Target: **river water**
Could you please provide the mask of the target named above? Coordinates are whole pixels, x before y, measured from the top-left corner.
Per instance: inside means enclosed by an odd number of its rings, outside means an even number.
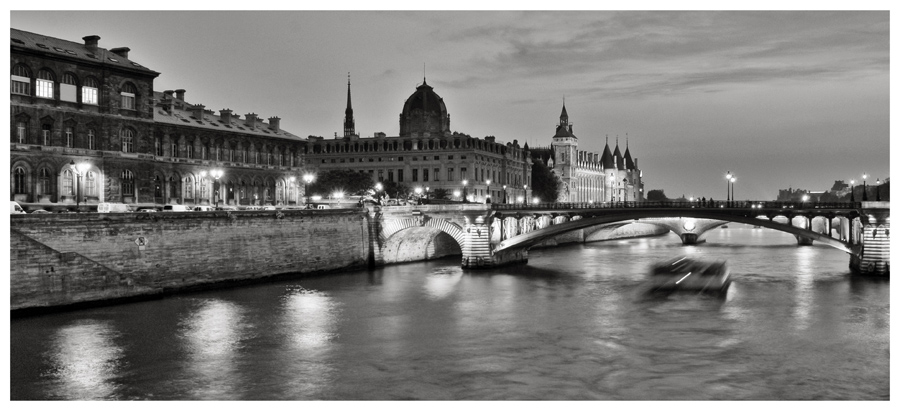
[[[462,271],[456,258],[267,283],[238,288],[177,295],[158,300],[11,320],[11,399],[202,399],[235,400],[268,399],[305,400],[426,399],[491,400],[495,399],[694,400],[889,399],[889,282],[850,276],[847,255],[823,245],[798,247],[793,236],[771,230],[733,227],[709,232],[707,244],[683,247],[675,235],[531,250],[529,264],[484,271]],[[682,254],[728,261],[734,281],[724,297],[691,294],[645,295],[648,266],[655,262]]]

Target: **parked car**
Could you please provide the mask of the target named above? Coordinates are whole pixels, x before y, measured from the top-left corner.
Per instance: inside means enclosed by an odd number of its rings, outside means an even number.
[[[205,205],[201,205],[199,206],[195,206],[193,209],[193,211],[199,211],[203,212],[210,211],[214,211],[214,207],[212,206]]]
[[[159,211],[155,208],[141,208],[136,211],[138,212],[155,212]]]
[[[237,211],[238,209],[237,207],[228,205],[224,205],[217,207],[216,210],[229,211]]]
[[[267,205],[268,206],[264,206],[260,209],[268,211],[272,211],[276,210],[276,208],[275,206]]]
[[[162,210],[164,212],[185,212],[192,211],[190,207],[183,205],[173,204],[175,205],[165,205]]]
[[[51,212],[47,210],[42,209],[38,209],[33,211],[32,210],[31,214],[51,214]]]
[[[25,212],[23,208],[15,201],[11,201],[11,214],[24,214]]]
[[[99,203],[97,209],[97,213],[123,213],[131,211],[128,205],[120,203],[107,203]]]

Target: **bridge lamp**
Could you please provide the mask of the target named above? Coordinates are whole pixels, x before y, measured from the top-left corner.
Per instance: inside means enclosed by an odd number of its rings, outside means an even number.
[[[852,202],[856,201],[854,199],[854,194],[853,189],[855,184],[855,180],[851,179],[850,182],[850,201]]]
[[[880,185],[882,184],[879,177],[876,181],[877,186],[878,184],[878,188],[876,188],[876,201],[881,201],[880,194]]]
[[[524,197],[522,196],[518,196],[516,200],[517,203],[523,203],[524,201]]]
[[[470,201],[469,197],[467,193],[467,188],[468,180],[464,180],[466,179],[462,180],[463,188],[463,198],[466,202]]]
[[[686,219],[684,223],[683,224],[683,228],[688,231],[692,231],[696,228],[696,224],[694,219]]]
[[[863,183],[864,187],[863,192],[863,197],[862,201],[868,201],[866,187],[866,180],[868,176],[865,172],[862,177],[863,179]]]
[[[731,201],[733,201],[735,200],[734,195],[734,184],[736,180],[736,178],[737,177],[733,176],[730,178],[731,188]]]
[[[727,187],[726,188],[726,201],[730,201],[731,200],[730,195],[730,183],[732,176],[731,172],[727,171],[725,178]]]

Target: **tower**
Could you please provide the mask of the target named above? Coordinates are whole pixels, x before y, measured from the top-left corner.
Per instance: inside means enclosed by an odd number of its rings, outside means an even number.
[[[577,151],[578,141],[572,130],[572,125],[569,120],[564,101],[559,119],[559,123],[556,128],[556,132],[552,140],[551,147],[555,154],[553,170],[556,175],[559,176],[563,184],[560,191],[558,201],[565,202],[575,202],[579,201],[576,188],[577,180],[576,172],[577,162]]]
[[[347,102],[347,106],[345,110],[344,131],[344,137],[349,137],[355,135],[355,121],[353,117],[353,111],[351,103],[350,78],[350,73],[348,73],[348,81]]]

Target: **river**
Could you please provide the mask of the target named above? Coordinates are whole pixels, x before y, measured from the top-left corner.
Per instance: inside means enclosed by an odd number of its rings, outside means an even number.
[[[180,400],[373,400],[377,399],[484,400],[506,399],[605,400],[889,400],[889,281],[850,276],[847,254],[822,245],[798,247],[793,236],[772,230],[735,226],[710,232],[705,244],[683,247],[676,235],[563,246],[530,251],[530,263],[487,271],[461,271],[458,257],[439,260],[185,294],[150,301],[15,319],[10,322],[10,399]],[[652,263],[682,254],[728,261],[734,281],[724,297],[690,294],[646,295],[646,272]]]

